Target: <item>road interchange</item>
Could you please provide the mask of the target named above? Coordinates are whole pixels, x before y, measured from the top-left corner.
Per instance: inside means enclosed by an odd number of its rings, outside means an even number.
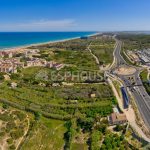
[[[137,105],[139,111],[142,117],[145,124],[148,128],[150,131],[150,97],[146,91],[141,80],[139,76],[140,70],[138,67],[128,65],[128,64],[121,55],[121,52],[122,42],[115,38],[116,42],[116,45],[114,53],[115,61],[115,62],[111,69],[110,73],[118,77],[122,80],[124,87],[129,90],[132,94]],[[118,68],[122,66],[127,67],[132,67],[136,69],[136,70],[133,74],[125,75],[116,74],[115,71],[115,70],[120,69]],[[130,77],[132,77],[133,81],[134,79],[134,85],[129,78]]]

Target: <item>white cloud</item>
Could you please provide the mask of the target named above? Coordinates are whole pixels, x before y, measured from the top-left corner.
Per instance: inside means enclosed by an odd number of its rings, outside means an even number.
[[[61,30],[65,30],[76,26],[76,24],[75,20],[71,19],[66,19],[62,20],[42,20],[29,22],[21,23],[14,23],[0,24],[0,31],[46,31]]]

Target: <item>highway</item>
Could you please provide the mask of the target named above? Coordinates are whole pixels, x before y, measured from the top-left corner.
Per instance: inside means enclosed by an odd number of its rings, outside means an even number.
[[[139,75],[140,72],[139,69],[133,66],[132,67],[136,68],[136,72],[134,74],[130,75],[131,76],[134,78],[134,84],[129,80],[129,76],[113,74],[119,77],[123,82],[126,89],[128,87],[132,94],[135,100],[140,113],[141,113],[141,117],[142,116],[146,126],[150,129],[150,97],[146,91],[140,78]],[[111,73],[114,73],[114,70],[121,66],[129,66],[125,60],[123,58],[120,53],[122,44],[122,42],[116,39],[115,38],[116,42],[116,47],[114,53],[115,60],[115,64],[113,66],[111,70]]]
[[[116,67],[120,67],[118,66],[126,64],[126,62],[123,58],[120,53],[121,49],[122,43],[121,41],[116,40],[116,47],[114,55],[115,55],[116,61]]]

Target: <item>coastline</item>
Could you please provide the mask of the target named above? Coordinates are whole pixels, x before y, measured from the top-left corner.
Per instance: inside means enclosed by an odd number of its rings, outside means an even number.
[[[0,49],[0,52],[9,52],[7,53],[11,52],[18,53],[16,52],[20,53],[18,52],[24,52],[30,47],[35,46],[39,46],[48,44],[59,43],[73,40],[81,38],[79,37],[73,37],[75,38],[70,38],[61,40],[57,40],[53,41],[45,42],[34,44],[30,44],[25,46],[21,46],[10,48]],[[86,36],[90,37],[95,36],[101,33],[96,32],[98,33],[91,34]]]

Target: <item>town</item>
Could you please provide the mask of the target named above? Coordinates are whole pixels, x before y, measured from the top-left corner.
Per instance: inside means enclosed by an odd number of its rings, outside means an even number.
[[[34,67],[39,66],[44,67],[53,68],[57,70],[63,69],[62,68],[66,65],[64,64],[60,64],[56,62],[52,61],[47,61],[44,59],[38,58],[34,56],[38,55],[39,57],[39,50],[37,49],[29,50],[31,49],[25,49],[24,52],[20,53],[19,52],[3,51],[0,52],[0,72],[9,73],[17,73],[17,70],[21,68]]]

